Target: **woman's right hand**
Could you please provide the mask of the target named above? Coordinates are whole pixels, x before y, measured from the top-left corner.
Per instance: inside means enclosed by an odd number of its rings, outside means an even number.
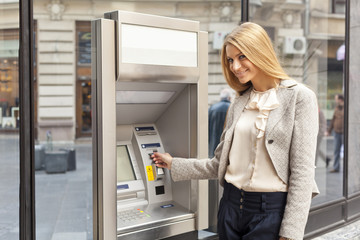
[[[172,159],[173,159],[171,155],[168,153],[164,153],[154,152],[152,156],[151,156],[157,167],[166,168],[170,170],[171,169]]]

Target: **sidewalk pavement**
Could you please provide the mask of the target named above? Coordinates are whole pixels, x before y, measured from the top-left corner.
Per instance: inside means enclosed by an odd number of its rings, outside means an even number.
[[[360,220],[340,228],[329,233],[323,235],[312,240],[360,240]]]

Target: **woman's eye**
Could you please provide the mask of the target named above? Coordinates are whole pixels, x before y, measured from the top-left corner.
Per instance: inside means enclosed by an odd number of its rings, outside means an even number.
[[[227,58],[228,63],[233,63],[233,59],[229,58]]]
[[[244,55],[240,55],[239,58],[239,60],[242,60],[246,58],[246,56]]]

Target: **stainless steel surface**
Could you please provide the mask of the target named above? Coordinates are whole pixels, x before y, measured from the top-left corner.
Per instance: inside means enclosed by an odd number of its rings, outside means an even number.
[[[122,23],[127,23],[136,25],[147,26],[153,26],[163,28],[174,29],[184,31],[191,31],[195,32],[199,31],[200,25],[198,21],[187,20],[183,19],[172,18],[161,16],[156,16],[148,14],[124,11],[115,11],[109,12],[104,14],[104,17],[108,19],[115,19]]]
[[[198,158],[203,159],[208,158],[208,93],[208,32],[199,32],[199,56],[200,54],[199,61],[200,75],[197,90],[198,88],[198,97],[197,110],[198,114],[197,118],[198,124],[197,132],[198,136],[197,140],[198,150]],[[208,180],[198,180],[197,203],[197,229],[204,229],[208,227]]]
[[[145,65],[134,64],[128,63],[119,63],[119,66],[117,72],[119,74],[118,81],[123,81],[121,80],[130,81],[142,81],[146,80],[151,81],[165,82],[169,83],[174,82],[193,83],[197,82],[198,78],[198,72],[199,72],[198,68],[177,67],[167,66]]]
[[[96,92],[97,86],[97,74],[98,70],[96,66],[97,64],[97,60],[96,47],[100,37],[98,33],[98,21],[92,21],[91,24],[92,39],[91,42],[91,57],[92,61],[91,74],[91,82],[93,90],[92,93],[91,103],[93,107],[92,110],[92,145],[97,147],[98,143],[97,124],[97,120],[95,116],[97,116],[97,108],[95,107],[97,103],[97,96]],[[92,167],[92,183],[93,187],[92,191],[93,197],[93,239],[98,239],[99,229],[99,224],[100,226],[98,215],[98,193],[99,195],[97,184],[98,186],[98,172],[97,161],[93,161],[98,155],[98,148],[93,146],[92,151],[93,158]]]
[[[140,212],[146,216],[132,221],[128,221],[124,222],[119,219],[119,213],[118,216],[117,231],[118,235],[123,234],[129,232],[135,232],[140,231],[147,228],[150,228],[162,225],[166,225],[171,223],[175,223],[181,221],[194,219],[194,213],[192,213],[187,209],[181,206],[177,203],[173,201],[164,202],[153,204],[138,206],[134,208],[129,208]],[[184,231],[195,230],[195,224],[189,229],[184,229]],[[162,208],[162,206],[167,206],[172,204],[172,207],[168,207]]]
[[[189,129],[188,127],[189,135],[189,140],[191,141],[188,141],[190,153],[190,158],[196,158],[200,157],[200,155],[198,156],[199,152],[198,143],[198,138],[202,138],[199,136],[198,127],[203,123],[198,121],[198,111],[197,113],[198,107],[198,85],[193,84],[195,85],[189,85],[189,105],[188,109],[189,113]]]
[[[117,69],[116,70],[117,80],[122,81],[142,81],[146,80],[151,81],[174,82],[194,83],[198,81],[199,67],[181,67],[139,64],[123,63],[121,57],[120,50],[122,46],[121,43],[121,23],[170,29],[182,30],[183,31],[198,32],[199,28],[199,22],[165,17],[122,11],[115,11],[104,14],[105,18],[116,20],[116,42],[117,40],[116,57],[117,60],[116,65]]]
[[[94,54],[93,63],[96,70],[93,74],[93,115],[94,187],[94,239],[108,240],[119,239],[160,239],[207,228],[208,220],[208,188],[206,180],[194,181],[172,182],[172,198],[171,202],[168,197],[161,201],[157,199],[155,204],[141,205],[135,207],[135,216],[117,221],[116,190],[116,141],[132,141],[132,145],[140,144],[135,141],[134,134],[128,130],[129,126],[136,124],[154,123],[158,129],[165,151],[170,152],[175,156],[207,158],[207,63],[207,33],[199,32],[199,22],[117,11],[105,14],[106,18],[116,19],[116,21],[104,19],[93,21],[92,26],[93,36],[92,40],[96,47],[92,48]],[[121,63],[119,51],[121,47],[119,26],[123,23],[197,32],[198,67],[178,67],[154,65]],[[174,95],[167,103],[159,104],[116,104],[116,94],[118,90],[153,91],[175,91]],[[123,204],[137,198],[139,193],[120,197]],[[137,214],[138,208],[150,216],[146,218],[142,215]],[[138,161],[145,159],[144,154],[135,154]],[[142,177],[146,182],[146,169],[140,170]],[[175,205],[166,209],[159,207],[168,204]],[[141,197],[150,196],[142,193]],[[146,203],[147,199],[143,199],[142,204]]]
[[[146,103],[140,104],[117,104],[116,107],[117,121],[117,125],[131,124],[144,123],[153,123],[157,121],[160,117],[169,107],[187,85],[187,84],[172,83],[172,84],[167,83],[149,82],[128,82],[116,81],[116,91],[123,90],[152,91],[172,91],[176,93],[173,96],[167,103],[163,104],[150,104]]]
[[[115,44],[114,21],[103,19],[92,21],[92,28],[95,32],[92,39],[95,45],[92,49],[94,58],[93,65],[94,72],[92,82],[94,83],[93,96],[93,108],[95,113],[92,118],[94,127],[93,146],[94,151],[93,160],[93,175],[94,182],[93,186],[94,202],[94,234],[93,238],[99,240],[116,239],[116,142],[116,132],[114,129],[116,125],[115,112],[115,90],[114,86],[115,78],[115,65],[106,63],[110,60],[115,61]],[[108,161],[108,159],[114,159],[114,161]]]
[[[134,135],[132,141],[134,146],[139,146],[134,148],[134,152],[137,157],[138,164],[142,169],[146,169],[151,166],[156,172],[156,167],[153,162],[153,160],[149,158],[149,153],[152,154],[154,150],[160,152],[165,152],[162,141],[161,136],[158,132],[157,128],[155,124],[134,124],[133,127]],[[172,193],[172,189],[171,178],[170,173],[168,169],[164,169],[164,174],[157,179],[158,174],[152,170],[150,174],[143,172],[143,178],[146,189],[146,198],[149,203],[150,204],[169,201],[173,200]],[[155,135],[141,135],[136,133],[134,129],[136,127],[153,127],[155,131],[151,131]],[[143,144],[149,144],[157,143],[160,145],[156,147],[142,148]],[[156,188],[163,188],[163,192],[159,195],[156,191]],[[169,210],[165,209],[163,210],[171,212],[172,208],[169,208]]]
[[[175,156],[188,158],[191,157],[190,144],[190,112],[189,110],[190,104],[191,85],[187,85],[175,100],[171,104],[156,122],[160,134],[163,140],[164,148],[168,152]],[[175,200],[187,209],[191,209],[195,212],[197,207],[192,207],[191,202],[191,181],[180,181],[178,182],[172,182],[173,188],[173,199]]]
[[[148,228],[139,230],[135,232],[131,232],[122,234],[119,234],[117,237],[118,240],[143,240],[158,239],[162,239],[186,233],[189,233],[189,231],[184,229],[191,229],[196,230],[193,228],[195,225],[195,219],[193,218],[191,219],[185,220],[177,222],[158,225],[153,227]],[[190,237],[185,238],[189,240],[192,239],[197,239],[196,235],[192,234]],[[179,239],[181,238],[176,238]]]

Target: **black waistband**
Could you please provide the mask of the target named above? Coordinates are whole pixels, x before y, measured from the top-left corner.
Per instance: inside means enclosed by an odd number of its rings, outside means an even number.
[[[240,209],[246,209],[252,211],[259,211],[283,210],[286,204],[287,192],[252,192],[246,191],[239,189],[233,185],[225,181],[224,185],[224,189],[223,198],[228,201],[232,204],[236,206],[240,207]]]

